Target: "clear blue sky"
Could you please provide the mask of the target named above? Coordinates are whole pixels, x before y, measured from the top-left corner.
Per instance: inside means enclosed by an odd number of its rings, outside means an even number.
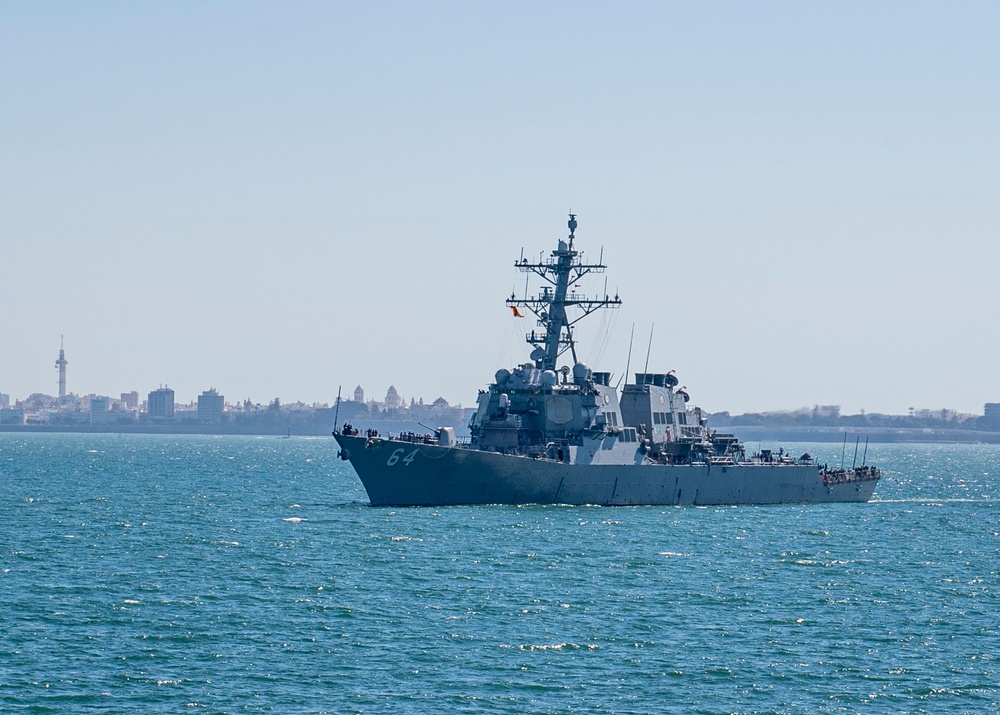
[[[583,358],[617,374],[624,371],[631,325],[637,326],[632,369],[641,368],[654,322],[650,370],[676,369],[695,401],[710,410],[746,411],[840,403],[845,411],[905,412],[909,406],[980,412],[985,401],[1000,401],[997,325],[1000,210],[1000,4],[992,2],[647,3],[7,2],[0,9],[0,390],[20,399],[33,392],[56,393],[59,335],[66,334],[70,392],[112,395],[169,384],[185,402],[213,385],[230,400],[332,402],[339,384],[381,397],[391,382],[404,395],[471,405],[497,368],[525,360],[528,350],[517,338],[531,325],[513,318],[502,302],[519,280],[513,259],[555,247],[570,207],[579,214],[578,247],[604,257],[625,304],[612,321],[593,317],[578,330]]]

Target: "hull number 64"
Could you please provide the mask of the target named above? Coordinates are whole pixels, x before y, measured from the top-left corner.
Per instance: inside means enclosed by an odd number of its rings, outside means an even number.
[[[394,466],[400,461],[402,453],[405,451],[405,448],[398,448],[391,454],[387,462],[387,466]],[[408,466],[412,463],[417,454],[418,450],[415,449],[403,458],[402,456],[402,463]]]

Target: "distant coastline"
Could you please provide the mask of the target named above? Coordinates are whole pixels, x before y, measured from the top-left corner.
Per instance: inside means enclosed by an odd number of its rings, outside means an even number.
[[[858,436],[873,443],[977,443],[1000,444],[1000,432],[994,431],[946,428],[897,428],[875,427],[870,428],[845,426],[841,427],[816,427],[777,425],[770,426],[733,424],[726,427],[724,431],[733,433],[744,442],[749,443],[761,441],[770,443],[781,442],[840,442],[846,438],[853,442]]]
[[[334,427],[332,419],[327,423],[312,421],[304,423],[274,424],[249,423],[243,424],[229,422],[218,424],[191,422],[177,422],[165,424],[105,424],[97,425],[75,424],[20,425],[0,424],[0,433],[27,433],[134,434],[189,435],[301,436],[330,437]],[[376,428],[383,433],[389,432],[396,433],[409,431],[423,433],[429,431],[414,420],[371,420],[360,422],[359,426]]]
[[[846,438],[850,442],[858,438],[866,439],[871,443],[965,443],[1000,444],[1000,431],[942,428],[905,428],[833,426],[751,425],[731,424],[720,430],[733,433],[745,443],[840,442]],[[214,435],[329,437],[334,427],[331,421],[328,425],[315,424],[260,425],[181,423],[156,425],[146,424],[124,425],[0,425],[0,433],[40,434],[51,433],[110,434]],[[420,434],[428,433],[428,429],[418,422],[405,420],[362,420],[356,420],[355,426],[364,429],[373,428],[384,434],[411,431]]]

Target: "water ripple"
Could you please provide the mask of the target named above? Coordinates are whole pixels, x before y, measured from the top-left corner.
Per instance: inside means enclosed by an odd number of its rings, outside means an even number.
[[[0,649],[0,710],[38,712],[177,711],[182,708],[212,712],[613,713],[832,713],[855,712],[974,713],[1000,710],[1000,627],[1000,524],[995,485],[1000,449],[984,445],[891,445],[871,449],[888,475],[869,505],[680,508],[539,506],[370,509],[358,482],[329,439],[0,434],[0,600],[4,608],[4,637]],[[805,445],[822,461],[837,462],[839,447]]]

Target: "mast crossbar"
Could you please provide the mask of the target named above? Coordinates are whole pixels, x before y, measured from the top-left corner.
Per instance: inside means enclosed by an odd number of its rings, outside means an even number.
[[[572,249],[577,223],[574,215],[570,213],[570,234],[567,240],[560,240],[557,248],[548,260],[530,263],[525,257],[513,264],[519,271],[534,273],[549,284],[537,296],[518,298],[512,293],[506,304],[513,309],[524,308],[536,315],[538,326],[544,330],[540,333],[533,331],[526,335],[526,343],[544,351],[544,356],[537,358],[533,353],[533,358],[541,369],[554,370],[558,358],[568,350],[572,351],[575,362],[576,356],[572,327],[579,321],[599,309],[616,309],[622,304],[617,293],[613,298],[607,294],[602,298],[589,298],[570,289],[570,285],[575,284],[590,273],[602,273],[607,269],[603,263],[591,264],[582,262],[582,252]],[[578,309],[582,313],[571,320],[567,313],[567,308]]]

